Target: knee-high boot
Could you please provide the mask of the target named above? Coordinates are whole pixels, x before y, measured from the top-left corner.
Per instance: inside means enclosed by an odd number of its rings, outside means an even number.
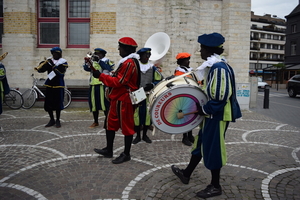
[[[113,146],[115,135],[115,131],[110,130],[106,130],[106,137],[107,147],[106,147],[108,152],[113,152]]]
[[[135,144],[136,144],[141,141],[141,133],[140,135],[141,127],[139,126],[135,126],[136,136],[132,143]]]
[[[129,135],[131,136],[124,136],[124,140],[125,146],[124,153],[126,156],[130,156],[131,144],[132,144],[133,136],[134,135]]]

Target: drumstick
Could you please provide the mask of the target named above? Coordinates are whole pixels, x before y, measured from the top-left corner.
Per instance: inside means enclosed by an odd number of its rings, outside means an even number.
[[[152,135],[154,136],[155,135],[156,127],[154,125],[153,128]]]
[[[198,109],[197,111],[189,112],[190,113],[185,113],[181,112],[177,113],[177,118],[180,119],[181,119],[186,115],[198,113]]]

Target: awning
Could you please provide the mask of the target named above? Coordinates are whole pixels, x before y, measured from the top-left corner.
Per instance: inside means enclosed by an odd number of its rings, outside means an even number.
[[[286,65],[286,69],[291,70],[300,70],[300,64],[293,64],[289,65]]]
[[[273,73],[271,71],[257,70],[257,73]],[[255,74],[256,72],[256,70],[249,70],[250,75],[251,74]]]

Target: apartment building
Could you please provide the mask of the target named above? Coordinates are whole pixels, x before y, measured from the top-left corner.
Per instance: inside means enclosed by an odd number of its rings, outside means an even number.
[[[286,69],[283,76],[284,80],[287,80],[296,74],[300,74],[300,22],[300,0],[299,3],[289,15],[285,16],[287,20],[286,42],[285,49],[285,63]]]
[[[254,12],[251,12],[250,51],[250,58],[249,73],[252,77],[254,75],[263,77],[263,79],[271,81],[276,78],[276,74],[273,72],[267,70],[271,68],[274,64],[282,63],[284,62],[285,44],[286,37],[285,33],[286,29],[286,21],[273,15],[267,14],[263,16],[255,15]]]

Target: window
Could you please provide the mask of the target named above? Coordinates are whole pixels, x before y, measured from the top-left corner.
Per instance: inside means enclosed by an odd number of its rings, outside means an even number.
[[[60,46],[64,41],[63,46],[74,48],[88,48],[90,43],[89,39],[90,35],[90,0],[67,0],[63,1],[57,0],[38,0],[38,16],[37,20],[38,24],[38,47],[49,47]],[[65,7],[66,4],[67,7],[64,13],[60,13],[61,9]],[[59,37],[67,38],[67,40],[62,39]]]
[[[58,46],[60,41],[59,40],[59,0],[39,0],[38,7],[38,46],[42,47],[53,46]]]
[[[279,45],[280,49],[280,50],[284,50],[284,46],[283,45]]]
[[[297,45],[295,41],[292,41],[291,44],[291,55],[296,55],[296,49]]]
[[[3,28],[3,0],[0,0],[0,35],[1,33],[0,38],[0,47],[2,47],[2,42]]]
[[[265,46],[265,44],[264,43],[260,43],[260,47],[262,50]]]
[[[279,36],[278,35],[274,35],[273,38],[273,40],[279,40]]]
[[[254,68],[255,70],[255,63],[250,63],[249,69],[253,70]]]
[[[88,0],[68,0],[68,47],[89,47],[90,25],[90,1]]]
[[[278,59],[278,55],[277,54],[273,54],[272,53],[271,58],[274,60]]]
[[[256,69],[259,69],[257,70],[262,69],[262,64],[258,63],[256,63]]]
[[[294,25],[291,25],[291,33],[296,33],[297,30],[295,29],[297,29],[296,24],[292,24]]]
[[[251,28],[253,29],[257,29],[257,24],[252,24]]]
[[[264,69],[268,67],[268,65],[266,64],[260,64],[262,65],[262,69]]]

